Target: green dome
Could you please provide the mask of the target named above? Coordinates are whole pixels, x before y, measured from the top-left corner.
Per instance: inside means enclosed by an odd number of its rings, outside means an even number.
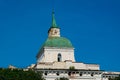
[[[64,48],[62,47],[67,48],[73,48],[72,44],[71,43],[68,39],[61,37],[49,37],[46,41],[43,46],[46,47],[55,47]]]

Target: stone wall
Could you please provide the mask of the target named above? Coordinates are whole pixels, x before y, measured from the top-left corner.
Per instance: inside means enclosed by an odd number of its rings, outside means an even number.
[[[38,56],[37,54],[37,59],[38,61],[36,62],[53,62],[58,61],[58,54],[61,54],[61,61],[71,60],[71,61],[75,62],[74,55],[74,49],[72,48],[63,48],[65,49],[61,48],[54,48],[46,47],[42,50],[44,51],[39,52]]]
[[[41,62],[37,63],[36,68],[39,69],[39,68],[46,69],[69,69],[72,65],[75,69],[79,69],[92,70],[99,70],[99,65],[95,64],[91,64],[77,63],[69,61],[65,61],[67,62]]]
[[[43,72],[43,76],[47,79],[45,80],[55,80],[56,78],[65,77],[69,79],[70,80],[103,80],[102,75],[103,71],[95,70],[75,70],[61,69],[62,70],[58,69],[43,69],[45,70],[40,69],[36,69],[36,71],[42,71]]]

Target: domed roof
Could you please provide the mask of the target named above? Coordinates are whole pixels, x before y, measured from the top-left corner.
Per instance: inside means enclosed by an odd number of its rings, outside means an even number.
[[[48,37],[48,39],[46,41],[43,46],[46,47],[53,47],[66,48],[73,48],[73,47],[70,41],[67,39],[63,37]]]

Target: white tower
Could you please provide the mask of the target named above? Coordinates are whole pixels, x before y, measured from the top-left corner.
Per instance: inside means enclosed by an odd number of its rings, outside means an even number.
[[[71,43],[68,39],[60,36],[60,28],[57,26],[54,15],[54,12],[52,12],[52,24],[49,30],[48,31],[48,37],[47,39],[41,48],[38,54],[37,55],[37,60],[38,64],[40,62],[54,62],[58,61],[56,62],[60,62],[69,61],[67,60],[74,62],[75,62],[74,53],[74,48]]]

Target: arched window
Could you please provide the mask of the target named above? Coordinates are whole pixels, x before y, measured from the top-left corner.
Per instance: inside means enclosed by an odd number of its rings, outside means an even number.
[[[62,57],[60,53],[58,55],[58,62],[61,62],[62,61]]]
[[[91,76],[94,76],[94,73],[91,73]]]

